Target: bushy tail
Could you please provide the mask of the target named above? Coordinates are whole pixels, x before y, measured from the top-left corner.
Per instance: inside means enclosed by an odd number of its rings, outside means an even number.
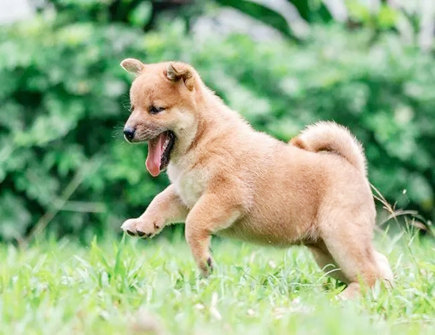
[[[362,146],[346,127],[336,124],[338,123],[327,121],[322,121],[308,127],[296,137],[292,139],[290,143],[303,149],[314,152],[326,151],[340,155],[344,158],[365,175],[366,175],[366,161]]]

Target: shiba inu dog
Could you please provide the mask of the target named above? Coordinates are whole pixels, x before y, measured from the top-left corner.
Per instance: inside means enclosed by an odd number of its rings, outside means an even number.
[[[156,176],[166,169],[171,185],[157,195],[141,216],[124,222],[121,228],[132,236],[151,237],[157,234],[168,224],[185,222],[185,236],[200,271],[206,276],[211,270],[213,262],[209,250],[211,236],[215,234],[263,244],[284,247],[302,243],[311,250],[319,266],[325,269],[329,264],[328,273],[349,285],[341,294],[345,299],[359,293],[361,282],[370,287],[378,280],[392,282],[393,276],[386,257],[374,250],[372,239],[376,212],[366,172],[366,161],[361,145],[346,128],[332,122],[320,122],[309,127],[289,143],[282,142],[264,133],[256,131],[235,112],[225,105],[220,98],[207,88],[194,68],[187,64],[179,62],[144,64],[138,60],[129,58],[122,61],[121,67],[137,76],[130,89],[131,113],[124,127],[124,138],[130,142],[148,142],[148,156],[145,165],[152,176]]]

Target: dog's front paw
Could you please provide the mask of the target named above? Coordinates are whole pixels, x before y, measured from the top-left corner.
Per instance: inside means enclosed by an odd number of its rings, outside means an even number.
[[[143,238],[150,238],[154,236],[163,226],[154,222],[150,224],[139,218],[135,219],[129,219],[124,222],[121,227],[123,231],[132,236],[137,236]]]

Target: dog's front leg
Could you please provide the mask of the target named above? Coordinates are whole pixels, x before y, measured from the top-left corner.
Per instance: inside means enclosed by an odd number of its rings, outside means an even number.
[[[205,193],[194,206],[188,215],[186,220],[185,237],[191,249],[194,258],[201,272],[204,276],[208,276],[212,269],[213,263],[209,248],[212,234],[218,231],[229,227],[240,217],[241,211],[237,205],[222,193],[219,195]]]
[[[152,237],[161,231],[165,225],[178,222],[183,222],[186,218],[188,210],[182,202],[178,195],[176,193],[173,185],[170,185],[162,192],[154,198],[144,213],[138,218],[126,220],[122,225],[121,228],[130,235],[142,237]]]

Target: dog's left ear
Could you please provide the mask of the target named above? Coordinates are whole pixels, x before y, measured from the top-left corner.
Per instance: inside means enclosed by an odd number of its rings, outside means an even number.
[[[126,58],[128,59],[124,59],[120,64],[122,68],[131,73],[133,73],[137,75],[141,73],[145,67],[145,64],[138,60],[133,58]]]
[[[192,71],[190,70],[188,65],[182,64],[177,64],[177,65],[170,63],[167,67],[166,71],[166,75],[169,80],[175,82],[180,81],[178,80],[183,80],[184,83],[188,90],[192,91],[194,87],[194,77]]]

